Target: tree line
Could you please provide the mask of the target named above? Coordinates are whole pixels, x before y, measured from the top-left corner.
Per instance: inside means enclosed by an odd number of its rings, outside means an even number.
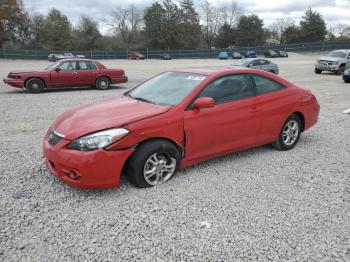
[[[73,25],[66,15],[62,14],[59,10],[53,9],[46,15],[25,8],[21,0],[2,0],[0,6],[0,48],[16,48],[58,50],[107,50],[152,48],[157,49],[174,49],[221,48],[263,45],[268,38],[279,40],[283,43],[312,42],[335,38],[331,30],[329,30],[321,14],[315,10],[308,8],[298,25],[291,19],[278,19],[268,26],[264,26],[264,21],[255,14],[244,15],[244,8],[234,0],[216,7],[207,0],[203,0],[200,6],[196,8],[192,0],[182,0],[178,3],[172,0],[164,0],[160,2],[155,2],[144,8],[139,8],[132,5],[125,7],[116,7],[110,12],[109,19],[105,21],[96,21],[90,17],[82,16],[77,24]],[[99,29],[99,22],[110,33],[104,36]]]

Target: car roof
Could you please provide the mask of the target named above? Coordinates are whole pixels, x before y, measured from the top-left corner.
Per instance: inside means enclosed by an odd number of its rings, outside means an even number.
[[[85,58],[80,58],[76,57],[78,58],[68,58],[59,60],[59,62],[66,61],[94,61],[96,60]]]
[[[213,67],[207,66],[209,67],[195,67],[183,68],[179,68],[174,70],[170,70],[170,71],[177,72],[189,73],[206,75],[208,76],[213,74],[225,72],[226,71],[231,73],[236,71],[237,72],[247,71],[251,71],[253,69],[240,68],[236,68],[231,66],[221,67]]]

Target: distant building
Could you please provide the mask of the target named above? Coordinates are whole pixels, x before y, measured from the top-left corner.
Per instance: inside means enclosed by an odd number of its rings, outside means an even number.
[[[272,46],[276,45],[280,45],[280,41],[276,39],[274,39],[270,38],[272,39],[267,39],[265,42],[266,45],[272,45]]]
[[[341,37],[348,38],[350,38],[350,27],[348,27],[344,29],[341,34]]]

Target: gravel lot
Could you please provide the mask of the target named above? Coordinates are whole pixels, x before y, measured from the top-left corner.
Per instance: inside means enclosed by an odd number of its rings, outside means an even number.
[[[185,66],[216,65],[229,65],[232,61],[207,60],[138,61],[116,60],[103,61],[108,67],[121,67],[125,69],[130,80],[128,84],[116,86],[107,91],[82,88],[71,90],[50,91],[37,95],[0,84],[0,172],[0,261],[127,261],[296,261],[350,261],[350,115],[342,114],[343,110],[350,107],[350,85],[343,82],[339,76],[329,74],[315,75],[312,67],[317,56],[292,54],[289,59],[273,59],[280,67],[280,75],[293,82],[310,89],[315,93],[321,106],[321,113],[318,125],[303,134],[296,148],[287,152],[279,152],[269,146],[265,146],[233,154],[206,162],[181,171],[168,183],[159,187],[148,189],[135,189],[124,177],[120,187],[110,190],[78,190],[64,185],[46,171],[41,153],[42,137],[56,116],[73,106],[120,94],[141,81],[163,70]],[[49,65],[47,61],[0,60],[0,78],[4,78],[10,70],[38,69]]]

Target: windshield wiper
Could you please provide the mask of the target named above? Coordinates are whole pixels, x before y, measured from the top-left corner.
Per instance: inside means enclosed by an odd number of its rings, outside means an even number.
[[[134,97],[129,95],[129,97],[130,97],[136,100],[144,102],[149,103],[155,104],[155,102],[149,100],[141,97]]]

